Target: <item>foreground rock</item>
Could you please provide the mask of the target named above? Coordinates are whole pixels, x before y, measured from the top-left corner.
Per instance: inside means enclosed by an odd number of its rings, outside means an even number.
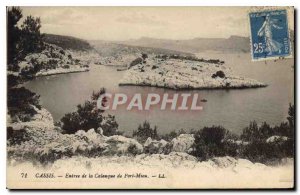
[[[172,145],[168,142],[162,139],[158,141],[157,140],[153,140],[149,137],[144,144],[144,151],[145,153],[156,154],[166,154],[170,153]]]
[[[175,138],[171,141],[172,147],[172,151],[177,152],[185,152],[190,153],[192,150],[192,146],[194,143],[195,139],[193,134],[180,134],[179,136]]]
[[[87,173],[96,174],[103,176],[101,183],[97,188],[108,185],[120,188],[119,183],[113,178],[120,173],[130,179],[123,180],[125,188],[155,188],[162,187],[175,188],[179,186],[183,188],[221,188],[225,187],[229,188],[245,186],[258,188],[291,187],[293,184],[293,159],[284,159],[279,165],[273,166],[268,166],[258,163],[253,163],[245,159],[236,159],[228,156],[222,157],[216,157],[206,161],[199,162],[196,157],[190,155],[185,152],[166,152],[169,154],[164,154],[166,149],[170,149],[174,151],[189,151],[191,147],[194,137],[189,134],[183,134],[173,139],[170,143],[163,140],[157,141],[150,138],[145,142],[144,147],[134,139],[116,135],[114,136],[104,136],[101,128],[97,129],[97,134],[93,128],[88,131],[79,130],[74,134],[61,134],[57,128],[53,124],[53,119],[50,113],[44,109],[39,109],[30,122],[13,122],[8,116],[8,126],[13,131],[23,135],[21,143],[13,143],[9,139],[7,147],[8,164],[7,169],[10,177],[13,181],[8,180],[8,188],[11,181],[14,183],[21,173],[30,171],[35,173],[52,172],[57,175],[76,174],[82,175]],[[51,182],[44,179],[38,180],[41,188],[55,188],[59,184],[59,180],[52,179]],[[147,182],[143,182],[138,186],[133,186],[134,182],[132,182],[134,178],[140,178],[147,179]],[[76,182],[84,182],[86,181],[76,178],[70,187],[74,188],[83,187]],[[157,179],[159,174],[164,178]],[[148,154],[142,153],[148,150]],[[97,178],[98,183],[101,179]]]
[[[149,57],[147,61],[137,64],[126,71],[124,78],[120,81],[119,85],[133,85],[150,86],[167,88],[178,89],[219,89],[252,88],[265,87],[265,84],[258,81],[233,75],[231,69],[227,67],[223,64],[217,63],[202,62],[198,61],[175,59],[161,59],[154,57]]]
[[[44,108],[39,109],[35,108],[37,113],[32,117],[30,121],[26,122],[12,120],[10,116],[7,117],[8,137],[7,145],[8,158],[17,160],[18,161],[33,161],[45,163],[50,163],[58,159],[65,157],[70,157],[76,155],[81,155],[91,157],[106,155],[122,155],[126,154],[135,155],[143,152],[143,146],[134,139],[116,135],[114,136],[104,136],[101,128],[96,131],[93,128],[88,131],[79,130],[74,134],[62,134],[60,128],[55,126],[51,114]]]

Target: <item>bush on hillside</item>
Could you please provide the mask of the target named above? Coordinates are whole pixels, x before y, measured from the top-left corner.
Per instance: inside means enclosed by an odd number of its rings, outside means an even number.
[[[283,140],[278,139],[273,142],[267,143],[266,140],[258,140],[251,142],[240,149],[240,152],[239,157],[248,159],[253,162],[267,163],[271,161],[274,161],[279,160],[283,158],[292,157],[294,156],[294,148],[293,139]]]
[[[102,115],[103,111],[97,108],[97,102],[94,100],[88,100],[90,101],[85,101],[85,103],[77,106],[77,111],[71,113],[67,113],[66,115],[61,118],[62,125],[62,129],[66,131],[64,132],[68,134],[73,134],[77,132],[79,130],[83,130],[87,131],[92,128],[97,129],[101,126],[101,123],[103,119]],[[104,94],[106,90],[102,89],[100,93],[100,94]],[[94,97],[94,93],[92,97],[93,99]]]
[[[131,62],[129,67],[135,66],[136,65],[144,63],[143,62],[143,58],[137,57],[139,58],[137,58]]]
[[[165,134],[161,136],[160,135],[161,139],[163,139],[170,142],[171,141],[175,138],[179,136],[181,134],[186,134],[187,132],[182,129],[178,131],[176,131],[174,130],[169,133]]]
[[[103,131],[104,135],[108,136],[117,135],[121,135],[122,133],[123,132],[119,132],[118,129],[119,126],[115,119],[115,116],[109,115],[104,117],[103,116],[103,121],[101,125],[101,127]]]
[[[23,87],[19,88],[8,88],[7,99],[8,112],[12,117],[13,118],[17,118],[22,121],[29,121],[32,116],[37,113],[33,106],[34,106],[39,109],[41,109],[41,107],[39,103],[39,98],[40,96],[35,93],[30,91],[27,89]]]
[[[151,128],[150,123],[148,121],[144,121],[144,122],[141,126],[141,123],[138,127],[138,129],[133,131],[133,137],[137,139],[140,143],[144,143],[149,137],[153,139],[158,139],[159,137],[157,131],[157,127]]]
[[[295,113],[294,110],[294,106],[290,105],[288,114],[290,115],[287,118],[288,122],[283,122],[279,125],[272,127],[265,122],[259,127],[255,121],[251,122],[249,126],[244,129],[241,135],[241,139],[248,142],[248,144],[242,148],[241,147],[240,156],[248,159],[255,162],[260,162],[264,163],[271,160],[280,159],[288,157],[294,157],[294,117]]]
[[[192,154],[197,157],[201,160],[206,160],[213,157],[227,156],[236,156],[237,154],[237,145],[233,143],[225,141],[228,139],[233,137],[226,129],[220,126],[213,126],[211,127],[205,127],[194,134],[195,139],[193,147],[193,150]]]
[[[222,71],[218,71],[210,77],[214,78],[218,78],[217,77],[221,78],[225,78],[225,73]]]
[[[103,110],[97,108],[97,101],[100,95],[105,94],[105,89],[103,88],[97,92],[93,92],[92,97],[91,95],[91,100],[85,101],[85,103],[77,106],[77,111],[69,113],[62,117],[60,121],[61,121],[63,131],[67,134],[75,134],[78,130],[82,130],[87,131],[93,128],[96,131],[98,131],[98,128],[102,128],[104,135],[109,136],[119,134],[121,133],[117,131],[118,125],[116,121],[114,116],[109,115],[107,116],[103,116]],[[105,104],[107,100],[103,98],[102,104]]]

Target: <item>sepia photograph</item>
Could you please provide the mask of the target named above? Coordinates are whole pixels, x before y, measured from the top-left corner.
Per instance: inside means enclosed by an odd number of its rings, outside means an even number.
[[[8,189],[223,189],[295,189],[295,55],[294,7],[199,7],[112,7],[90,6],[85,7],[59,6],[6,6],[6,74],[7,78],[6,127],[6,184]]]

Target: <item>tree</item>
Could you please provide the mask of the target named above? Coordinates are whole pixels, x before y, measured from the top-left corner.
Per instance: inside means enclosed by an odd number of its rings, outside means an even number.
[[[133,133],[133,137],[135,137],[140,143],[144,143],[149,137],[153,139],[158,139],[159,137],[157,133],[157,127],[151,128],[150,123],[148,121],[144,121],[144,123],[139,125],[137,130],[135,131],[134,129]]]
[[[118,134],[122,134],[122,133],[118,131],[118,126],[119,126],[115,119],[115,116],[109,115],[108,116],[104,116],[103,119],[102,124],[101,122],[101,127],[103,131],[103,134],[107,136],[117,135]]]
[[[249,127],[244,128],[242,133],[241,135],[241,139],[245,141],[252,141],[256,140],[261,139],[261,135],[259,131],[259,128],[256,122],[257,121],[251,121]]]
[[[7,8],[7,62],[9,66],[9,70],[18,70],[18,66],[15,65],[16,60],[19,48],[20,34],[20,30],[17,25],[17,24],[22,17],[22,12],[20,8],[18,7]]]
[[[232,156],[236,156],[237,154],[237,146],[233,143],[227,142],[226,138],[227,139],[233,137],[226,129],[220,126],[213,126],[211,127],[205,127],[194,134],[195,140],[193,146],[193,150],[192,154],[202,160],[206,160],[212,157],[219,156],[223,156],[227,155]]]
[[[22,11],[19,7],[11,7],[13,8],[8,8],[7,13],[7,58],[8,66],[9,70],[17,71],[19,68],[17,62],[23,58],[29,53],[40,51],[43,47],[42,34],[40,33],[41,23],[40,18],[35,18],[31,16],[27,16],[20,28],[18,27],[18,23],[23,16]]]
[[[33,92],[23,87],[19,88],[8,88],[8,97],[7,101],[8,113],[14,118],[16,118],[22,121],[29,121],[29,120],[33,115],[37,113],[34,108],[33,106],[34,106],[39,109],[41,109],[41,107],[39,103],[39,98],[40,96]]]
[[[7,69],[11,71],[19,71],[18,61],[22,59],[22,55],[25,55],[24,51],[24,46],[29,46],[36,49],[36,39],[27,39],[29,34],[36,36],[36,34],[40,34],[39,30],[40,28],[40,20],[29,17],[36,22],[30,22],[30,20],[25,20],[23,24],[21,30],[18,26],[18,23],[22,17],[22,10],[18,7],[12,7],[7,9]],[[29,121],[32,116],[37,113],[35,109],[41,109],[41,106],[39,104],[39,96],[23,87],[19,88],[15,87],[17,85],[23,83],[27,79],[32,78],[29,71],[27,75],[19,74],[21,75],[9,74],[7,76],[7,99],[8,112],[14,120],[18,120],[25,121]],[[26,34],[27,32],[27,36],[23,36]]]
[[[97,108],[97,101],[101,94],[105,94],[105,89],[103,88],[97,92],[93,92],[92,97],[91,95],[91,100],[87,101],[82,105],[77,105],[77,111],[71,113],[67,113],[66,115],[61,118],[62,128],[66,134],[74,134],[79,130],[83,130],[87,131],[93,128],[97,131],[98,128],[101,127],[104,135],[109,136],[117,134],[121,134],[117,131],[118,125],[116,121],[114,116],[109,115],[106,117],[101,114],[105,111]],[[107,101],[104,97],[102,103],[103,105]]]
[[[12,7],[7,9],[7,69],[11,71],[19,71],[18,61],[22,60],[29,53],[40,51],[44,46],[42,39],[42,36],[40,32],[41,24],[40,18],[35,18],[29,15],[24,21],[19,29],[18,23],[22,17],[22,10],[18,7]],[[23,70],[22,74],[15,78],[10,77],[9,81],[8,86],[13,86],[18,83],[24,82],[26,80],[31,79],[39,67],[35,67],[31,70]]]
[[[295,117],[295,106],[290,104],[289,107],[288,114],[289,116],[287,118],[290,128],[292,136],[294,134],[294,130],[295,126],[294,127],[295,123],[294,121]]]
[[[104,111],[97,108],[97,99],[100,95],[105,93],[105,89],[101,89],[100,91],[96,93],[94,91],[91,97],[92,101],[87,101],[82,105],[79,104],[77,107],[77,111],[71,113],[67,113],[61,120],[62,124],[62,129],[65,130],[65,133],[70,134],[76,133],[79,130],[83,130],[87,131],[93,127],[96,131],[100,126],[101,128],[101,123],[103,119],[102,114]]]
[[[175,138],[179,136],[181,134],[186,134],[187,132],[185,130],[181,129],[178,131],[176,131],[174,130],[169,133],[165,134],[161,136],[160,137],[165,140],[167,141],[171,141]]]
[[[27,18],[26,18],[21,26],[21,41],[22,53],[23,57],[27,55],[29,53],[31,53],[39,51],[43,48],[43,37],[41,33],[40,34],[41,22],[40,18],[35,18],[31,16],[27,16]]]
[[[143,62],[143,58],[137,57],[139,58],[137,58],[130,63],[129,68],[131,68],[131,67],[136,65],[144,63]]]

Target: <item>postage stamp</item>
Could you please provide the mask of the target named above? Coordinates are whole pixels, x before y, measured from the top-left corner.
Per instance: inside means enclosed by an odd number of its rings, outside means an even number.
[[[270,59],[286,57],[291,55],[291,48],[290,44],[288,24],[287,17],[287,10],[270,10],[266,11],[254,12],[249,13],[250,22],[251,38],[251,43],[252,59],[255,60]]]

